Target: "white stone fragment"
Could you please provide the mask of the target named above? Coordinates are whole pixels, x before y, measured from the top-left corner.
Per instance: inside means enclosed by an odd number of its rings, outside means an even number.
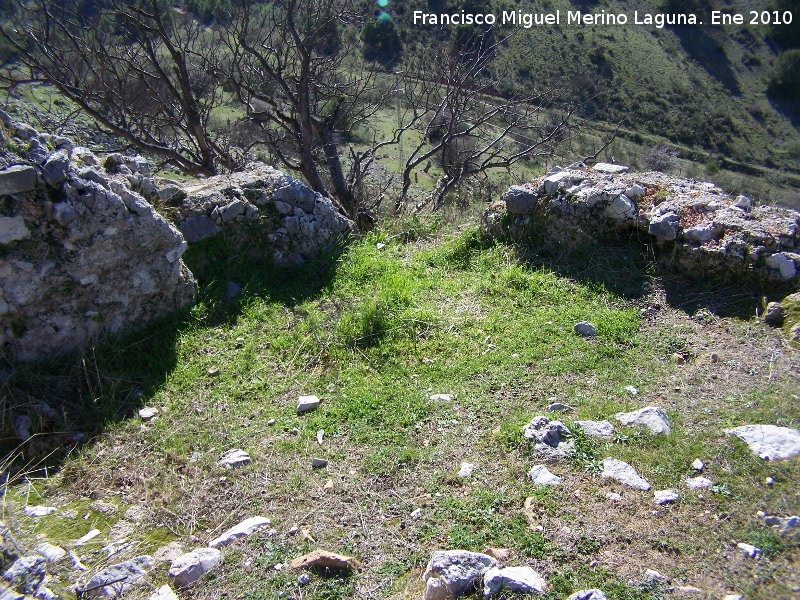
[[[80,538],[74,542],[74,546],[80,546],[84,545],[96,537],[101,533],[99,529],[92,529],[85,535]]]
[[[438,393],[430,396],[430,400],[434,402],[449,402],[453,400],[453,395],[445,393]]]
[[[484,597],[489,598],[498,594],[502,590],[524,594],[541,595],[545,593],[546,583],[541,575],[529,567],[509,567],[501,569],[492,566],[484,575]]]
[[[21,216],[16,217],[0,217],[0,244],[7,244],[24,239],[30,238],[31,234]]]
[[[761,458],[767,460],[781,460],[791,458],[800,454],[800,431],[790,428],[771,425],[747,425],[725,430],[725,433],[738,437],[747,443],[751,450]]]
[[[646,428],[655,435],[669,435],[671,431],[668,417],[664,410],[658,407],[649,406],[633,412],[616,414],[615,418],[620,421],[623,425],[630,426],[641,426]]]
[[[223,453],[218,461],[218,465],[224,468],[237,468],[250,463],[251,459],[248,453],[240,449],[232,449]]]
[[[557,486],[562,484],[562,479],[552,473],[543,465],[536,465],[530,469],[528,476],[533,482],[535,484],[539,486]]]
[[[312,395],[302,395],[298,397],[297,408],[297,413],[299,414],[315,410],[319,407],[320,403],[320,399],[316,396]]]
[[[146,407],[139,410],[138,413],[140,417],[143,421],[149,421],[159,414],[159,409],[152,407]]]
[[[467,462],[462,462],[460,466],[460,470],[458,472],[457,476],[462,479],[467,479],[471,476],[476,467],[474,464]]]
[[[23,507],[22,511],[24,515],[32,517],[42,517],[56,512],[57,509],[55,507],[51,507],[36,505],[34,506],[32,505]]]
[[[68,554],[63,548],[46,542],[37,545],[34,549],[35,551],[46,559],[48,563],[56,563]]]
[[[632,466],[624,462],[614,458],[608,457],[602,461],[603,469],[600,476],[606,478],[611,478],[623,484],[640,490],[647,491],[651,489],[650,484],[636,472]]]
[[[179,557],[173,561],[169,570],[168,575],[178,587],[183,587],[192,583],[198,580],[206,573],[213,569],[221,563],[222,559],[222,555],[219,550],[212,548],[199,548]]]
[[[797,268],[793,259],[785,253],[775,253],[765,259],[766,266],[772,269],[779,271],[780,275],[783,280],[789,280],[795,277],[797,273]]]
[[[613,438],[614,433],[614,427],[609,421],[605,420],[601,421],[578,421],[574,424],[583,430],[587,437],[593,437],[607,439]]]
[[[713,484],[713,481],[703,476],[699,476],[692,478],[688,478],[685,483],[688,488],[694,490],[710,488]]]
[[[597,589],[591,589],[589,590],[583,590],[576,592],[568,597],[567,600],[607,600],[606,595],[601,590]]]
[[[663,505],[670,504],[676,502],[680,499],[680,495],[677,490],[669,489],[667,490],[654,491],[654,498],[653,502],[658,505]]]
[[[165,585],[161,587],[148,598],[148,600],[178,600],[178,598],[174,592],[169,585]]]
[[[271,522],[269,518],[259,516],[255,516],[247,519],[235,526],[231,528],[216,538],[209,542],[209,547],[213,548],[217,548],[225,546],[240,538],[249,536],[254,533],[268,526]]]
[[[737,545],[738,549],[742,551],[747,557],[752,558],[760,558],[763,554],[762,550],[752,545],[744,543],[738,543]]]
[[[694,470],[698,472],[702,472],[705,466],[704,462],[701,459],[697,458],[692,462],[691,466]]]
[[[435,551],[429,562],[423,578],[427,581],[432,578],[436,577],[445,585],[446,592],[454,596],[460,596],[473,589],[479,584],[481,578],[487,570],[497,565],[497,561],[488,555],[464,550]]]

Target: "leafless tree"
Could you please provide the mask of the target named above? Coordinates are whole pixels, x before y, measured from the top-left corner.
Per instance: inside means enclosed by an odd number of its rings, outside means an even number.
[[[501,50],[504,40],[478,33],[476,38],[458,52],[444,43],[425,49],[425,53],[408,62],[403,84],[406,113],[402,129],[419,131],[419,142],[410,148],[404,162],[401,192],[396,199],[395,211],[399,212],[411,202],[417,210],[426,207],[439,208],[449,192],[461,183],[495,170],[507,170],[523,160],[550,158],[569,135],[569,124],[572,110],[568,109],[557,116],[547,110],[551,99],[550,90],[526,90],[512,97],[500,97],[496,91],[503,74],[499,72],[489,73],[494,56]],[[442,172],[432,192],[412,198],[412,177],[422,164],[426,165],[437,162]]]
[[[364,182],[379,148],[397,141],[393,139],[378,140],[366,150],[358,153],[346,148],[345,139],[357,125],[367,123],[395,94],[395,81],[385,81],[385,74],[365,67],[358,59],[359,40],[355,34],[363,23],[364,11],[350,0],[276,0],[268,6],[254,0],[245,0],[239,4],[231,24],[219,30],[223,61],[220,72],[227,86],[232,87],[247,109],[249,118],[262,126],[265,143],[287,168],[301,171],[313,189],[332,198],[343,213],[367,226],[369,204],[364,193]]]
[[[0,29],[0,34],[18,53],[20,60],[2,73],[5,86],[14,86],[36,82],[50,83],[95,120],[105,132],[125,140],[136,149],[158,156],[186,173],[211,175],[221,166],[231,169],[240,166],[227,150],[226,139],[210,134],[208,125],[213,109],[221,103],[221,88],[213,78],[208,31],[192,17],[157,0],[113,0],[89,5],[55,0],[1,0],[7,18]]]

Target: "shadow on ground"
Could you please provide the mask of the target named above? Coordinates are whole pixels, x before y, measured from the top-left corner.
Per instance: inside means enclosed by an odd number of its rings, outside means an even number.
[[[52,474],[75,448],[90,441],[112,425],[132,416],[152,398],[177,366],[182,333],[189,330],[210,329],[225,324],[235,324],[243,309],[254,298],[267,298],[291,308],[319,295],[333,280],[343,247],[337,247],[318,259],[290,269],[249,262],[227,256],[223,246],[198,244],[185,254],[187,266],[198,268],[198,297],[195,307],[169,316],[138,331],[121,336],[108,337],[81,352],[34,364],[2,366],[5,379],[0,379],[0,393],[2,421],[0,444],[0,479],[11,485],[24,476],[34,476],[46,469]],[[23,444],[24,434],[24,429],[33,435]]]
[[[690,315],[703,308],[720,317],[748,319],[761,312],[764,297],[770,301],[777,300],[794,291],[792,287],[778,283],[766,287],[754,281],[744,281],[722,276],[704,279],[694,279],[669,268],[667,260],[642,238],[634,234],[629,238],[593,245],[584,245],[570,251],[556,252],[518,245],[520,258],[531,265],[547,268],[560,275],[588,284],[598,284],[615,295],[633,302],[644,300],[654,285],[663,289],[669,306]]]

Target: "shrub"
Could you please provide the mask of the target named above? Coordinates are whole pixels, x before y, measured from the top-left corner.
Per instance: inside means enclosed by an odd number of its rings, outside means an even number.
[[[648,170],[657,171],[668,173],[674,172],[678,167],[677,156],[677,152],[665,145],[658,145],[651,148],[641,156],[640,161]]]
[[[777,59],[769,75],[767,92],[774,97],[789,100],[800,98],[800,49],[793,49],[783,52]]]

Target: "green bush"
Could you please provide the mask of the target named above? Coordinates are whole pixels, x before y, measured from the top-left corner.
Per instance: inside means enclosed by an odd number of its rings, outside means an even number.
[[[783,52],[777,59],[769,75],[768,86],[767,90],[770,95],[781,99],[792,100],[800,98],[800,49],[794,49]]]

